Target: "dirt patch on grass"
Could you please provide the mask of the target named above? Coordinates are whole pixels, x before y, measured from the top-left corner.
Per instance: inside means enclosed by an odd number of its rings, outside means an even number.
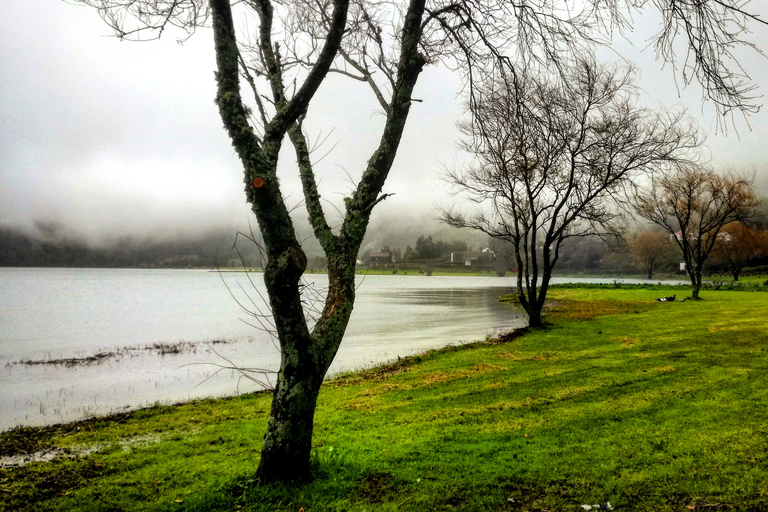
[[[508,360],[515,361],[543,361],[548,358],[540,355],[530,355],[522,356],[505,351],[497,353],[497,357]]]
[[[547,315],[550,319],[554,318],[572,320],[591,320],[598,316],[619,314],[623,313],[643,311],[649,309],[650,305],[648,303],[639,301],[617,301],[611,302],[604,300],[577,300],[562,299],[549,302],[547,309]]]
[[[620,340],[622,344],[626,347],[630,348],[633,347],[640,342],[638,339],[630,337],[625,337]]]
[[[0,433],[0,458],[26,456],[60,450],[54,441],[56,437],[82,432],[96,431],[102,429],[111,424],[122,424],[134,419],[145,419],[157,415],[173,412],[176,408],[196,403],[192,401],[187,404],[165,405],[155,405],[147,408],[124,412],[67,423],[36,427],[19,427]],[[219,400],[227,400],[238,397],[220,398]]]
[[[21,427],[0,434],[0,457],[19,455],[26,455],[50,449],[52,446],[51,439],[55,433],[49,429]]]
[[[373,504],[388,501],[389,498],[396,493],[399,486],[393,479],[392,475],[377,472],[369,474],[357,484],[357,495],[362,499]]]
[[[459,369],[446,372],[439,372],[426,375],[417,383],[417,387],[422,386],[427,386],[449,381],[464,379],[478,375],[494,371],[506,371],[508,368],[487,363],[480,363],[468,369]]]
[[[501,334],[493,339],[488,341],[488,344],[492,345],[496,345],[508,343],[514,341],[528,332],[530,330],[527,328],[520,328]]]
[[[527,332],[528,328],[520,328],[504,333],[492,338],[481,341],[459,345],[452,345],[437,349],[430,350],[422,354],[400,358],[391,363],[364,370],[341,375],[328,381],[325,385],[335,387],[358,384],[365,381],[382,381],[394,376],[407,372],[420,363],[440,355],[485,346],[493,346],[512,342]]]
[[[31,466],[26,466],[3,470],[2,474],[4,486],[11,490],[5,501],[5,510],[25,510],[34,509],[36,504],[69,494],[71,490],[81,487],[93,479],[101,477],[115,471],[102,463],[88,458],[82,459],[60,459],[54,462],[42,472]]]

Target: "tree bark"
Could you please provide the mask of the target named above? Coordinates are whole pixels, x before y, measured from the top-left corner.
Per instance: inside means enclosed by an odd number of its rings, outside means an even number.
[[[693,288],[692,293],[692,300],[701,300],[699,294],[702,284],[702,279],[701,270],[697,268],[692,274],[691,276]]]
[[[323,376],[319,375],[315,366],[310,359],[305,357],[290,361],[284,360],[273,395],[272,407],[259,465],[256,476],[263,483],[277,481],[307,481],[310,477],[310,459],[315,409]]]
[[[283,95],[279,65],[266,56],[276,107],[276,114],[264,128],[263,139],[257,136],[248,122],[248,112],[240,97],[238,51],[231,9],[230,0],[209,0],[217,59],[217,102],[222,120],[244,168],[246,196],[259,223],[267,255],[264,279],[281,351],[281,365],[273,398],[269,422],[257,475],[261,482],[307,480],[311,474],[309,469],[314,413],[321,384],[340,342],[352,308],[337,308],[343,318],[335,323],[342,325],[329,340],[309,332],[301,300],[300,278],[306,269],[307,259],[297,239],[291,218],[283,199],[276,173],[279,150],[286,133],[305,112],[310,100],[330,67],[342,37],[348,4],[345,0],[335,0],[332,26],[316,64],[309,73],[305,82],[289,101]],[[262,0],[258,9],[261,20],[261,42],[265,54],[271,52],[270,32],[272,11],[270,0]]]
[[[534,306],[528,313],[529,319],[528,326],[532,328],[538,328],[543,327],[543,322],[541,312],[541,310]]]

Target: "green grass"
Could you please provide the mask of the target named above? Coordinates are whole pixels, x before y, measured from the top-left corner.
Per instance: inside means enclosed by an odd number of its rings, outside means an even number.
[[[0,510],[116,511],[120,510],[389,511],[460,510],[470,511],[581,510],[580,505],[611,502],[616,510],[768,510],[768,294],[722,291],[701,294],[706,300],[656,304],[659,289],[557,287],[551,291],[550,328],[503,340],[435,351],[382,368],[346,375],[328,383],[321,394],[315,430],[314,482],[301,486],[256,486],[253,479],[271,399],[265,394],[155,408],[66,426],[17,430],[0,435],[0,454],[56,447],[69,450],[73,456],[0,471]],[[87,456],[75,456],[81,448],[98,448]]]

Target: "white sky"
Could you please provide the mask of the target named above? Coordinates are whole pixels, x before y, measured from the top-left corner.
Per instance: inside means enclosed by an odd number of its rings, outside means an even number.
[[[241,167],[222,128],[214,100],[212,33],[202,29],[181,47],[172,36],[160,41],[137,43],[117,41],[93,9],[50,0],[2,1],[0,8],[0,224],[29,226],[36,219],[56,219],[89,236],[188,231],[219,225],[234,225],[242,229],[250,215],[243,193]],[[421,215],[435,216],[431,206],[446,201],[442,186],[435,176],[441,166],[463,158],[456,149],[457,134],[453,124],[461,112],[460,80],[444,69],[427,67],[414,96],[425,101],[414,104],[399,155],[384,191],[397,194],[377,207],[377,216],[421,206]],[[322,193],[331,200],[350,189],[345,173],[358,177],[380,134],[381,116],[376,114],[377,105],[361,83],[334,79],[325,84],[310,111],[310,137],[331,133],[324,148],[336,146],[320,166]],[[643,37],[633,37],[636,50],[623,43],[620,52],[640,64],[647,105],[683,103],[711,135],[708,144],[717,165],[757,171],[761,182],[766,183],[768,108],[749,119],[753,131],[737,119],[738,134],[716,135],[712,107],[702,107],[698,88],[690,88],[678,99],[670,67],[662,71],[650,48],[642,53]],[[746,51],[741,62],[765,93],[768,88],[768,60]],[[287,150],[282,159],[283,184],[294,191],[288,201],[299,202],[300,194],[293,171],[293,155]],[[754,41],[768,52],[768,29],[758,26]]]

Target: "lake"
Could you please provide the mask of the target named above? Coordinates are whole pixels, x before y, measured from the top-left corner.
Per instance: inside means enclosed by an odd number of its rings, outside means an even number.
[[[137,408],[158,402],[171,403],[196,398],[232,395],[260,389],[260,385],[243,376],[241,372],[223,367],[257,368],[275,372],[279,367],[279,354],[274,338],[258,323],[270,321],[264,301],[266,295],[260,274],[237,272],[222,273],[199,270],[86,269],[44,269],[0,268],[0,431],[19,425],[50,424]],[[330,374],[370,366],[437,347],[474,341],[525,324],[523,313],[497,301],[515,282],[515,278],[479,277],[403,276],[359,276],[356,304],[346,336],[331,370]],[[311,308],[315,294],[322,293],[326,280],[325,275],[306,275],[306,304]],[[264,381],[265,374],[246,373]]]

